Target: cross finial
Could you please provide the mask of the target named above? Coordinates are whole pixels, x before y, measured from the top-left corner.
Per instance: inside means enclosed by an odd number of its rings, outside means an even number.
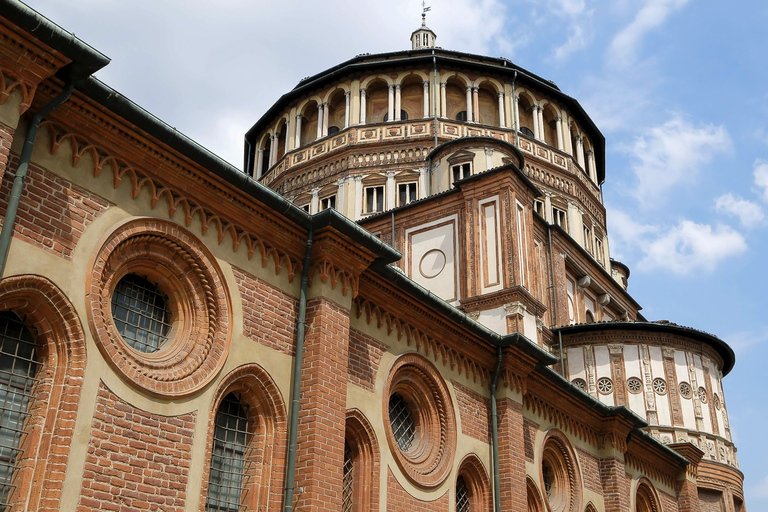
[[[422,26],[426,26],[425,21],[426,17],[426,13],[431,10],[431,6],[426,6],[426,4],[425,0],[422,0]]]

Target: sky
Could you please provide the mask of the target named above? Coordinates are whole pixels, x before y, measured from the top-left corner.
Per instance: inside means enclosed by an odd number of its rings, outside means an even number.
[[[749,510],[768,510],[768,398],[766,381],[759,379],[768,361],[768,315],[764,291],[768,284],[768,65],[768,2],[756,0],[432,0],[426,24],[437,33],[437,45],[446,49],[508,58],[527,70],[554,81],[562,91],[578,100],[606,137],[606,182],[603,187],[612,257],[630,266],[629,290],[649,320],[665,319],[715,334],[735,348],[737,365],[724,382],[729,419],[745,481],[746,505]],[[113,59],[96,77],[231,163],[242,168],[243,135],[277,99],[301,80],[360,54],[410,49],[409,34],[420,25],[421,0],[358,1],[170,0],[29,0],[29,5]]]

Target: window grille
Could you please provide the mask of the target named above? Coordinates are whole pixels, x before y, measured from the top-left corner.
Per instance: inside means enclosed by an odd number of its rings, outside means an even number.
[[[241,404],[237,397],[230,393],[223,400],[216,415],[214,436],[206,508],[206,512],[237,512],[241,506],[241,499],[245,493],[244,482],[245,455],[249,436],[247,406]]]
[[[636,394],[640,393],[642,390],[642,382],[637,377],[633,377],[627,380],[627,385],[628,389],[631,393]]]
[[[134,274],[128,274],[119,281],[112,295],[112,313],[116,328],[130,346],[142,352],[149,353],[157,351],[165,340],[170,329],[170,313],[167,308],[168,300],[167,295],[161,293],[155,285],[145,278]]]
[[[401,451],[406,452],[411,449],[415,436],[415,424],[412,416],[402,396],[395,392],[390,398],[389,403],[389,414],[391,427],[396,441]]]
[[[662,395],[666,393],[667,389],[666,383],[663,379],[659,378],[655,378],[652,383],[653,388],[655,392]]]
[[[549,463],[545,462],[542,465],[542,476],[544,484],[545,495],[548,501],[552,501],[554,493],[554,476],[553,471]]]
[[[39,367],[36,355],[36,343],[33,334],[12,311],[0,312],[0,510],[7,510],[10,496],[15,486],[12,484],[13,476],[21,452],[20,447],[33,388],[37,381],[35,377]]]
[[[459,476],[456,483],[456,512],[471,512],[471,505],[469,491],[465,481],[463,477]]]
[[[354,463],[351,449],[345,441],[343,474],[342,503],[342,512],[352,512],[354,503],[353,499],[354,483]]]

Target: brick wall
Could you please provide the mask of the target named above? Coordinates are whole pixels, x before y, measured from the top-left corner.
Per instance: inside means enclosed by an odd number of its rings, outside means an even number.
[[[17,216],[14,234],[29,243],[47,250],[66,259],[71,259],[75,247],[86,227],[109,207],[109,202],[53,174],[34,166],[30,165]],[[0,186],[0,216],[5,214],[18,161],[15,157],[9,166],[15,173],[5,173]]]
[[[10,157],[10,150],[14,135],[15,130],[1,123],[0,124],[0,181],[2,181],[8,165]]]
[[[376,374],[377,374],[382,355],[387,347],[377,340],[355,329],[350,329],[350,335],[348,369],[350,382],[370,391],[374,390]]]
[[[168,512],[184,510],[196,412],[175,417],[153,414],[136,408],[121,400],[101,383],[99,389],[83,476],[83,482],[78,512],[102,510],[125,512],[139,510],[161,510]]]
[[[303,362],[298,437],[296,485],[304,488],[304,492],[296,498],[296,507],[303,510],[336,512],[341,509],[342,481],[346,411],[346,399],[349,334],[349,311],[322,296],[307,302],[307,330]]]
[[[591,454],[578,448],[576,450],[582,474],[582,478],[586,489],[590,490],[599,494],[603,494],[603,491],[600,478],[599,460]]]
[[[524,419],[524,455],[529,462],[533,462],[534,458],[534,447],[536,434],[540,425],[528,419]]]
[[[524,450],[524,423],[522,413],[522,405],[509,399],[497,400],[499,451],[500,495],[502,509],[506,512],[525,512],[527,508],[527,493],[525,481],[525,461],[520,455]]]
[[[681,510],[678,506],[678,502],[676,498],[664,492],[659,491],[658,494],[661,504],[663,512],[677,512]]]
[[[481,441],[489,444],[491,440],[490,423],[490,399],[487,398],[455,381],[452,381],[455,392],[460,415],[463,433]]]
[[[414,512],[447,511],[449,504],[449,496],[447,492],[437,499],[433,501],[423,501],[413,497],[401,486],[390,470],[388,471],[387,492],[387,512]]]
[[[232,268],[242,300],[243,314],[243,331],[246,337],[285,354],[294,355],[295,349],[294,342],[298,301],[287,294],[239,268],[233,266]]]

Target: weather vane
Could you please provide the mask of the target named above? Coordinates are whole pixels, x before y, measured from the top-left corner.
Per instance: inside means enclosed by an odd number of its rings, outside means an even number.
[[[425,0],[422,0],[422,26],[425,26],[426,13],[430,11],[431,10],[431,6],[426,6]]]

